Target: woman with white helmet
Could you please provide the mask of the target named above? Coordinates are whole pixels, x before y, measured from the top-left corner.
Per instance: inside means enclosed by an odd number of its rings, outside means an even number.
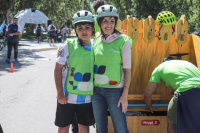
[[[92,102],[95,119],[97,126],[97,133],[108,133],[107,124],[108,126],[107,112],[108,108],[111,117],[114,128],[114,133],[128,133],[126,118],[126,114],[128,103],[127,99],[130,82],[131,74],[130,76],[131,70],[131,54],[132,40],[127,36],[115,29],[117,22],[119,16],[117,10],[114,6],[110,5],[104,5],[99,7],[97,11],[97,21],[101,29],[101,35],[97,36],[95,40],[94,47],[94,55],[95,59],[94,66],[94,79],[95,77],[94,84],[94,94],[92,97]]]
[[[57,107],[55,125],[58,126],[58,133],[68,133],[70,124],[75,123],[75,119],[78,124],[80,133],[89,133],[89,126],[94,124],[94,119],[91,100],[91,95],[93,95],[93,76],[94,56],[93,49],[92,51],[93,46],[91,38],[94,34],[94,20],[93,16],[91,12],[85,10],[81,10],[74,14],[73,18],[72,23],[76,31],[77,39],[67,40],[65,46],[61,48],[62,53],[59,56],[57,60],[54,72],[57,91]],[[63,77],[67,77],[64,80],[64,85],[62,85],[62,72],[65,65],[67,67],[63,74]]]

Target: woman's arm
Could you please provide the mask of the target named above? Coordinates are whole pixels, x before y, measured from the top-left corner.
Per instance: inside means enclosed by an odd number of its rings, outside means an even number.
[[[124,114],[127,110],[128,105],[128,101],[127,99],[130,85],[131,79],[131,50],[132,52],[131,47],[131,45],[129,41],[128,41],[123,45],[122,52],[122,68],[124,72],[124,86],[122,95],[118,103],[118,107],[119,107],[121,103],[122,108],[122,112],[124,112]]]
[[[120,107],[121,104],[122,107],[122,112],[125,113],[127,112],[128,102],[128,100],[127,99],[130,85],[131,75],[131,69],[125,69],[124,67],[123,71],[124,69],[124,85],[123,92],[120,98],[118,103],[118,107]]]

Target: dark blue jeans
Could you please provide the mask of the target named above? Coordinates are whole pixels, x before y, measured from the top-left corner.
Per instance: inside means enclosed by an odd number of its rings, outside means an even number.
[[[97,128],[97,133],[108,133],[108,122],[107,113],[107,109],[109,109],[110,114],[114,128],[114,132],[117,133],[129,133],[127,126],[126,116],[127,115],[122,112],[122,107],[117,107],[118,103],[123,91],[123,88],[103,88],[95,87],[94,90],[94,95],[92,96],[92,100],[93,110]]]
[[[200,97],[200,87],[195,87],[197,88],[193,88],[184,92],[180,92],[178,93],[177,104],[177,133],[199,133],[200,131],[200,123],[199,125],[200,117],[200,103],[199,105]]]
[[[8,48],[7,53],[7,59],[11,59],[12,46],[13,48],[14,46],[14,59],[16,59],[18,55],[18,43],[8,42],[7,45]]]

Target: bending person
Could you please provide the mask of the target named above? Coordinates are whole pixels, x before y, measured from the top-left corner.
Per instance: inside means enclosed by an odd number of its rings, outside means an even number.
[[[190,90],[193,90],[198,88],[198,91],[200,91],[200,70],[195,66],[189,62],[181,60],[175,60],[171,57],[166,57],[163,61],[158,67],[156,67],[152,73],[151,77],[148,84],[144,95],[146,106],[146,108],[152,112],[153,112],[153,109],[151,103],[151,97],[152,95],[156,90],[161,81],[162,81],[166,84],[165,85],[171,88],[175,91],[173,96],[169,103],[167,115],[168,122],[169,126],[168,127],[170,131],[170,133],[176,133],[177,117],[177,99],[178,93],[186,92],[190,93]],[[192,123],[193,127],[199,128],[199,123],[197,122],[200,117],[199,113],[196,117],[197,118],[193,117],[193,120],[189,122]],[[198,113],[200,110],[200,104],[198,104],[195,108]],[[194,128],[189,131],[190,132],[197,133],[192,131],[196,130]],[[195,95],[199,95],[200,94],[199,92]],[[186,101],[191,99],[185,99]],[[191,107],[186,107],[189,108]]]

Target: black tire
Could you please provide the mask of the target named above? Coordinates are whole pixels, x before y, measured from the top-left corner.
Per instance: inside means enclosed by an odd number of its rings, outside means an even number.
[[[0,42],[0,51],[2,51],[3,47],[4,47],[3,42]]]

